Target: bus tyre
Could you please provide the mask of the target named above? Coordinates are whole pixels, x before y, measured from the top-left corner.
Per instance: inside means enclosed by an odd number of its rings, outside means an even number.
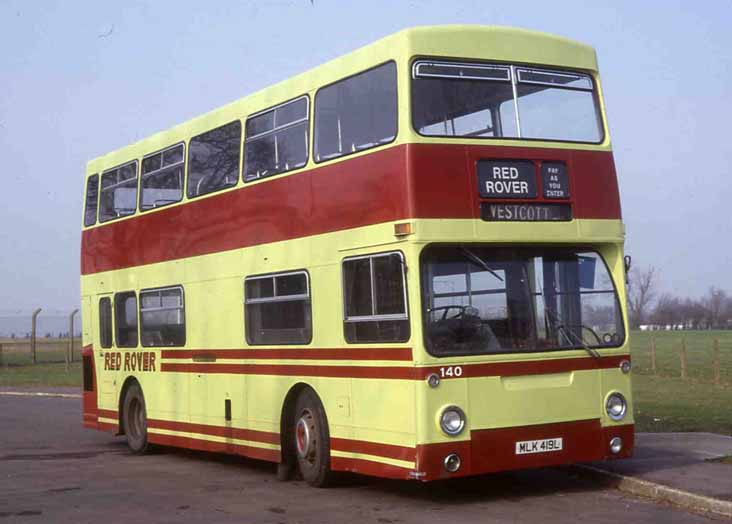
[[[332,481],[332,473],[330,469],[330,437],[324,408],[314,391],[307,388],[299,397],[296,403],[295,416],[293,426],[293,438],[295,446],[298,468],[304,480],[309,484],[316,487],[325,487]]]
[[[146,452],[148,447],[147,422],[145,402],[141,387],[136,382],[128,388],[124,399],[123,410],[123,419],[124,429],[128,445],[131,451],[136,454],[142,454]]]

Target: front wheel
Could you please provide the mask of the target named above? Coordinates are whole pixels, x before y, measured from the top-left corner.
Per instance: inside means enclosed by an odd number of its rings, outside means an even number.
[[[293,437],[299,470],[304,480],[314,487],[325,487],[332,481],[332,473],[330,469],[330,460],[329,431],[325,411],[318,397],[312,390],[308,389],[303,392],[297,400],[293,427],[294,433]]]
[[[123,425],[128,445],[132,452],[138,454],[142,454],[146,452],[148,447],[147,423],[145,402],[141,387],[136,383],[130,386],[127,391],[124,399],[123,410]]]

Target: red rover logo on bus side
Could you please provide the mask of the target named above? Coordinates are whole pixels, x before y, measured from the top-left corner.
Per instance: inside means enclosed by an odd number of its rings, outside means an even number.
[[[104,357],[104,370],[142,371],[156,371],[156,356],[154,352],[124,353],[124,359],[121,352],[105,352]],[[122,366],[122,360],[124,360],[124,368]]]

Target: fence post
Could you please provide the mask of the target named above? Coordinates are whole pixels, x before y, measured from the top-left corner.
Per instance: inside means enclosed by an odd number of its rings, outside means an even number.
[[[36,322],[38,314],[41,312],[42,308],[37,308],[32,315],[32,321],[31,344],[31,349],[32,363],[35,364],[37,363],[36,352]]]
[[[653,336],[651,339],[650,351],[651,367],[651,368],[654,375],[656,375],[657,371],[656,364],[656,346],[655,339]]]
[[[0,367],[4,367],[3,354],[3,346],[4,345],[0,344]]]
[[[719,340],[715,338],[713,342],[714,357],[713,362],[713,369],[714,385],[720,385],[721,381],[721,374],[720,365],[721,367],[720,359],[720,355]]]
[[[681,369],[681,379],[685,381],[687,378],[687,363],[686,344],[685,337],[683,337],[681,343],[680,359]]]
[[[74,309],[71,313],[69,317],[69,344],[68,349],[67,368],[68,370],[68,360],[72,363],[74,362],[74,357],[73,353],[74,349],[74,316],[78,313],[79,309]]]

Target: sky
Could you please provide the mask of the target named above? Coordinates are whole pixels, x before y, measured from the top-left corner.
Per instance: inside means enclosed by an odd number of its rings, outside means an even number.
[[[638,267],[656,266],[662,290],[684,296],[701,297],[712,284],[732,292],[732,213],[726,206],[732,204],[732,140],[727,133],[732,116],[732,1],[510,1],[426,0],[353,2],[342,0],[91,2],[0,0],[0,177],[3,199],[0,205],[0,314],[26,314],[39,305],[59,315],[79,305],[79,255],[83,178],[87,161],[294,75],[408,26],[460,23],[515,26],[553,33],[590,44],[597,49],[627,233],[626,250]]]

